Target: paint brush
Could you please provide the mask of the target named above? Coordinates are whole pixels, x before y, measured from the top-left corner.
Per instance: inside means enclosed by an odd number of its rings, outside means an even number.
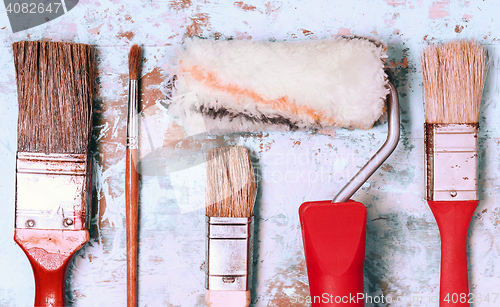
[[[208,306],[216,306],[248,307],[251,301],[250,294],[252,271],[253,229],[253,212],[256,193],[256,187],[254,173],[247,148],[240,146],[227,146],[209,150],[207,157],[206,218],[207,222],[206,296],[205,301]]]
[[[16,211],[14,240],[19,244],[29,259],[34,273],[35,283],[35,306],[64,306],[66,276],[67,270],[73,256],[89,240],[88,223],[88,207],[90,200],[90,154],[89,150],[92,116],[92,98],[94,86],[94,71],[93,50],[91,46],[83,44],[52,42],[21,41],[13,44],[13,51],[16,74],[19,112],[18,125],[18,140],[16,174]]]
[[[479,43],[472,41],[454,41],[444,44],[427,46],[421,58],[425,99],[425,116],[426,182],[426,198],[438,225],[441,238],[440,306],[469,305],[470,294],[468,284],[467,251],[467,235],[470,222],[478,203],[477,184],[477,144],[479,113],[485,73],[485,51]]]
[[[127,307],[135,307],[137,304],[137,252],[138,230],[138,173],[137,169],[138,155],[138,87],[139,71],[141,55],[141,48],[137,45],[132,45],[129,55],[129,87],[128,106],[127,129],[126,169],[125,178],[126,214],[127,248]]]

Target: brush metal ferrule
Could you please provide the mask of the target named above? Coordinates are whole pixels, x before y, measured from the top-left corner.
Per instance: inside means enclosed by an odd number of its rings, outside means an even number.
[[[477,146],[478,124],[426,124],[425,127],[426,173],[426,199],[434,201],[457,201],[478,200],[477,187]]]
[[[235,290],[246,291],[251,288],[253,257],[253,217],[236,218],[228,217],[206,217],[207,234],[206,247],[206,289],[211,290]]]
[[[127,149],[138,149],[138,80],[130,80],[129,83],[128,109],[127,124]]]
[[[15,228],[43,229],[80,230],[86,229],[87,209],[90,190],[89,161],[87,154],[50,154],[26,152],[18,152],[16,170],[16,213]]]

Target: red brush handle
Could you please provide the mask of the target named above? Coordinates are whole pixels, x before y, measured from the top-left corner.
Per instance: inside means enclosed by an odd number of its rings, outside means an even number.
[[[469,306],[468,268],[467,267],[467,236],[469,225],[479,201],[427,201],[432,211],[438,225],[441,238],[441,266],[440,289],[440,307],[451,306]]]
[[[311,299],[313,307],[326,306],[364,306],[363,293],[364,295],[363,275],[365,252],[366,230],[366,209],[364,205],[358,202],[350,201],[343,203],[333,203],[329,200],[327,201],[309,202],[302,204],[299,210],[310,290]]]
[[[134,149],[127,149],[126,154],[125,197],[126,195],[126,221],[127,243],[127,307],[133,307],[137,306],[137,252],[138,230],[138,176],[137,168],[138,150]]]
[[[27,256],[31,264],[34,273],[35,283],[35,299],[34,306],[65,306],[65,287],[67,270],[73,256],[89,239],[89,235],[87,230],[52,230],[30,229],[16,229],[14,239],[21,247]]]

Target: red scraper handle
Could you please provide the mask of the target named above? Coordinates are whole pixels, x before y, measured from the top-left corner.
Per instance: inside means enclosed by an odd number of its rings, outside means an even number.
[[[73,256],[85,243],[89,241],[89,234],[87,230],[55,230],[33,229],[16,229],[14,239],[21,247],[27,256],[31,264],[34,273],[35,283],[35,299],[34,306],[47,307],[58,307],[65,306],[65,287],[67,270]]]
[[[366,228],[366,209],[363,204],[349,200],[343,203],[332,203],[331,200],[302,203],[299,210],[309,283],[312,307],[327,306],[364,306],[364,293],[363,274],[365,254]]]
[[[469,225],[479,201],[428,201],[428,204],[432,211],[438,225],[441,238],[441,265],[440,288],[440,307],[451,306],[470,306],[469,302],[471,298],[469,294],[467,259],[467,236]]]

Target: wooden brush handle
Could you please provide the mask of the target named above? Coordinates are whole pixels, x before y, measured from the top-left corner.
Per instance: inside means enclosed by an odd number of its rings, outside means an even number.
[[[470,222],[479,201],[427,201],[432,211],[438,225],[441,238],[441,265],[440,288],[440,307],[449,306],[469,306],[469,302],[470,298],[469,293],[467,259],[467,235]]]
[[[125,194],[126,198],[126,221],[127,243],[127,307],[135,307],[137,304],[137,252],[138,230],[138,176],[137,168],[138,150],[134,149],[127,149],[126,154]]]
[[[21,247],[27,256],[31,264],[34,273],[35,285],[35,299],[34,306],[53,307],[65,306],[65,287],[67,270],[73,256],[85,243],[89,241],[89,235],[87,230],[54,230],[32,229],[15,229],[15,234],[14,239]]]

